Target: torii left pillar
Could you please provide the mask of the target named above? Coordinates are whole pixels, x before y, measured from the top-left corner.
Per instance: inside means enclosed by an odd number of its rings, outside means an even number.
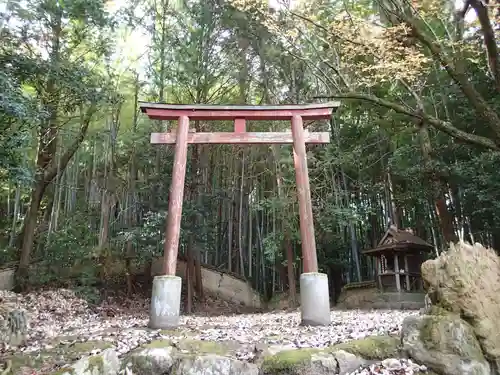
[[[291,120],[292,133],[293,137],[293,149],[299,207],[300,230],[301,236],[303,260],[303,272],[300,276],[300,291],[301,325],[329,325],[331,321],[330,310],[329,288],[327,275],[318,272],[318,267],[310,188],[308,172],[307,157],[304,135],[303,121],[301,116],[293,116]]]
[[[329,119],[334,108],[338,108],[338,103],[278,106],[242,106],[178,105],[154,103],[146,103],[140,107],[151,119],[162,120],[178,120],[178,127],[176,133],[151,133],[151,143],[162,144],[175,144],[175,152],[165,238],[163,275],[154,277],[149,326],[155,329],[164,329],[178,326],[180,313],[181,279],[175,275],[179,241],[188,144],[293,144],[294,159],[300,218],[300,229],[302,244],[303,272],[300,277],[302,325],[328,325],[330,321],[330,312],[328,282],[327,275],[318,272],[318,268],[306,152],[305,143],[329,143],[329,133],[309,133],[303,126],[303,120]],[[189,133],[189,120],[234,120],[234,132],[218,133]],[[284,120],[291,121],[292,132],[270,132],[258,133],[246,132],[245,120]]]
[[[172,180],[169,193],[169,203],[168,212],[166,220],[166,233],[165,237],[163,271],[161,276],[154,276],[150,310],[150,316],[149,327],[155,329],[165,329],[178,326],[180,317],[180,303],[182,287],[182,281],[181,277],[176,276],[176,268],[182,216],[182,211],[186,170],[189,126],[189,118],[186,116],[179,117],[175,147],[174,162],[172,174]]]

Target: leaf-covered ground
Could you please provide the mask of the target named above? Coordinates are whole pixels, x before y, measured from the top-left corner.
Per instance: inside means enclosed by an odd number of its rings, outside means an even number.
[[[201,305],[196,305],[197,315],[182,316],[180,328],[167,331],[153,330],[147,329],[149,303],[148,299],[138,296],[129,299],[117,298],[110,298],[99,306],[92,306],[69,290],[59,289],[21,295],[10,292],[0,292],[0,296],[4,302],[14,304],[28,311],[30,318],[30,331],[28,344],[19,351],[26,354],[55,349],[57,345],[73,345],[88,341],[97,342],[107,342],[123,355],[140,345],[158,339],[182,340],[188,338],[196,340],[220,341],[237,343],[241,348],[236,355],[242,359],[249,359],[260,345],[292,348],[323,347],[367,336],[391,333],[398,334],[404,317],[417,312],[405,311],[382,311],[365,312],[356,310],[346,311],[331,311],[332,323],[329,327],[300,327],[300,314],[298,310],[293,312],[271,312],[247,314],[240,314],[241,307],[210,297]]]

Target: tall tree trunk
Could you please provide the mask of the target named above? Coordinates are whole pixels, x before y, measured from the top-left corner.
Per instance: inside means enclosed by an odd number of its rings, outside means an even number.
[[[9,240],[9,247],[13,247],[15,243],[16,235],[16,227],[19,214],[20,210],[21,196],[21,188],[19,183],[16,184],[15,196],[14,209],[12,221],[11,230]]]
[[[288,286],[289,294],[289,299],[292,306],[294,306],[297,302],[296,290],[297,290],[296,284],[296,280],[294,268],[294,251],[292,242],[289,235],[287,230],[285,234],[286,259],[287,265]]]
[[[32,191],[30,201],[30,205],[28,211],[25,216],[23,225],[24,229],[24,232],[18,270],[17,280],[19,284],[19,290],[24,290],[25,286],[26,286],[24,278],[27,277],[27,273],[30,261],[31,250],[33,246],[38,214],[43,195],[47,185],[46,185],[44,181],[39,179],[36,183],[35,187]]]
[[[242,149],[241,170],[240,182],[239,191],[239,198],[238,221],[238,240],[239,262],[239,268],[238,273],[243,276],[245,276],[245,271],[243,253],[243,206],[244,196],[245,168],[245,153]]]
[[[129,201],[128,206],[132,207],[128,216],[128,223],[129,231],[134,230],[137,223],[137,206],[136,185],[138,177],[137,162],[137,153],[135,141],[135,135],[137,131],[138,115],[137,110],[135,110],[133,120],[132,129],[134,136],[134,143],[132,149],[132,154],[130,158],[129,185],[129,192],[128,190]],[[131,295],[133,293],[134,283],[134,273],[132,269],[132,261],[135,257],[134,246],[132,240],[132,236],[130,234],[126,244],[125,259],[126,275],[127,291],[127,295]],[[139,76],[136,72],[134,92],[134,109],[137,108],[139,92]],[[150,274],[146,274],[147,285],[150,281]],[[145,261],[148,262],[152,262],[151,258]]]
[[[444,192],[443,183],[439,176],[438,172],[432,167],[432,147],[428,129],[425,123],[421,123],[419,128],[421,147],[424,164],[425,172],[431,182],[431,190],[442,233],[445,240],[448,244],[451,242],[456,242],[458,238],[454,230],[453,219],[451,214],[448,209]]]
[[[186,252],[186,268],[185,272],[186,276],[186,289],[185,312],[186,314],[190,314],[193,312],[194,298],[194,265],[193,252],[192,250],[194,245],[194,241],[192,237],[189,237]]]
[[[399,210],[396,203],[394,195],[394,191],[392,177],[390,171],[387,171],[386,175],[387,177],[387,185],[389,204],[390,212],[392,220],[392,222],[397,228],[401,228],[402,226],[401,218],[399,215]]]
[[[228,254],[227,259],[228,265],[227,269],[229,273],[233,271],[232,263],[233,255],[233,235],[234,227],[233,229],[234,223],[234,207],[233,209],[234,201],[234,184],[231,180],[231,190],[230,201],[228,205]],[[233,163],[231,163],[230,173],[233,173]]]
[[[201,298],[203,298],[203,287],[201,275],[201,270],[200,253],[198,239],[196,236],[196,230],[201,224],[201,219],[198,211],[200,208],[199,202],[201,195],[201,170],[200,161],[201,145],[194,145],[192,149],[191,164],[192,165],[191,170],[192,176],[191,181],[191,185],[189,189],[189,198],[194,208],[193,212],[190,219],[191,223],[191,228],[192,234],[188,242],[187,250],[188,254],[186,267],[190,269],[189,277],[187,281],[188,292],[187,297],[190,304],[185,306],[192,309],[194,295],[191,291],[196,290],[196,294]],[[197,132],[202,131],[201,123],[196,120],[195,127]],[[186,310],[190,313],[192,310]]]
[[[253,272],[253,221],[253,217],[252,210],[250,207],[248,210],[248,217],[249,215],[248,224],[248,269],[247,274],[250,279],[252,278]]]

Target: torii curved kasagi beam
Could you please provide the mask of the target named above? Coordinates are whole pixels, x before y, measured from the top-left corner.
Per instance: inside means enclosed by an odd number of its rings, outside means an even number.
[[[332,112],[340,106],[340,102],[317,103],[301,105],[275,105],[263,106],[241,105],[213,105],[199,104],[195,105],[185,104],[169,104],[140,102],[140,107],[142,112],[147,114],[150,118],[158,120],[175,120],[182,116],[186,116],[193,120],[233,120],[239,118],[243,118],[249,120],[289,120],[294,116],[300,116],[305,120],[311,120],[326,119],[330,118]]]
[[[330,132],[311,133],[304,129],[304,120],[314,120],[329,119],[334,111],[340,106],[340,102],[317,103],[302,105],[253,106],[249,105],[199,105],[154,103],[140,102],[140,110],[154,120],[178,120],[178,126],[175,134],[171,132],[151,134],[151,144],[175,144],[175,151],[166,228],[164,251],[164,278],[161,282],[175,279],[182,210],[188,144],[293,144],[300,217],[300,228],[302,245],[303,273],[301,277],[302,321],[311,324],[330,324],[328,283],[326,275],[318,274],[318,268],[305,144],[310,143],[319,144],[330,143]],[[180,305],[180,281],[176,279],[175,284],[179,289],[179,294],[175,293],[175,301],[167,302],[158,297],[167,286],[159,287],[160,279],[155,279],[152,300],[152,312],[150,316],[150,326],[161,329],[178,323],[179,308],[174,308],[174,314],[170,316],[165,306]],[[234,132],[220,132],[198,133],[189,131],[189,120],[234,120]],[[246,120],[291,120],[291,132],[246,132]],[[309,313],[305,315],[305,305],[311,305]],[[320,285],[316,278],[320,276]]]

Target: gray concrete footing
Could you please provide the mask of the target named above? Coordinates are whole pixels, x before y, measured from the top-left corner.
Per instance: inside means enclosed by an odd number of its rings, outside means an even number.
[[[326,326],[331,323],[330,310],[329,288],[327,275],[322,273],[303,273],[300,277],[301,325],[322,326]]]
[[[154,329],[168,329],[177,327],[179,325],[180,313],[180,306],[182,282],[181,277],[164,275],[154,277],[153,282],[150,310],[150,315],[148,327]]]

